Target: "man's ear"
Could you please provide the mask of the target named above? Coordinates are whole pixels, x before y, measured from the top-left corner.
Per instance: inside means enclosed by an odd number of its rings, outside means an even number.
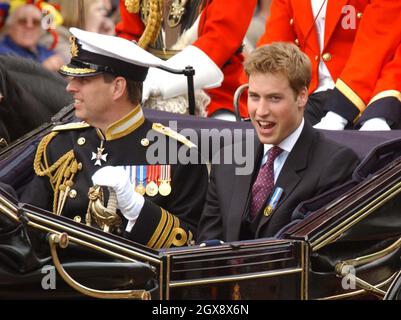
[[[305,107],[306,104],[308,100],[308,90],[305,86],[303,89],[302,88],[298,94],[297,100],[299,108],[300,107]]]
[[[123,96],[125,91],[126,91],[127,83],[125,78],[120,76],[118,76],[113,80],[114,84],[113,89],[113,99],[116,100],[122,97]]]

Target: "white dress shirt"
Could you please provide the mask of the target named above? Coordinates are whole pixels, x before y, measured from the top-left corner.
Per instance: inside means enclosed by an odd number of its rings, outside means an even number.
[[[313,13],[313,17],[316,18],[320,8],[322,8],[315,22],[316,31],[318,35],[319,46],[320,50],[320,57],[321,57],[323,51],[324,43],[325,23],[326,19],[327,3],[329,1],[334,1],[332,0],[327,0],[325,3],[324,0],[311,0],[311,4]],[[318,76],[319,74],[319,80],[317,89],[313,92],[318,92],[323,91],[334,88],[335,84],[327,67],[324,61],[320,58],[319,65]]]
[[[292,133],[279,144],[277,145],[284,151],[274,160],[274,182],[276,183],[277,179],[286,160],[289,154],[292,150],[295,144],[299,138],[303,129],[304,125],[304,119],[302,119],[301,123],[296,130]],[[261,165],[267,162],[267,156],[268,158],[267,152],[274,146],[269,144],[264,144],[264,155],[262,159]]]

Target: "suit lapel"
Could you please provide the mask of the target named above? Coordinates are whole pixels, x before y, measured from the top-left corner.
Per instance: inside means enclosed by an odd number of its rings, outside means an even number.
[[[282,169],[275,185],[275,187],[281,187],[283,190],[283,194],[276,207],[273,212],[273,216],[277,212],[282,204],[289,198],[302,177],[302,172],[308,165],[308,159],[309,151],[313,145],[314,135],[312,127],[306,123],[305,124],[300,136],[289,155]],[[259,224],[257,234],[262,226],[268,222],[270,218],[263,215]]]
[[[294,22],[300,29],[303,35],[303,38],[308,37],[309,40],[303,41],[311,45],[310,49],[319,54],[319,44],[315,26],[314,21],[313,13],[311,4],[311,0],[291,0],[294,13]]]
[[[229,241],[239,240],[240,232],[243,216],[247,210],[248,206],[248,197],[250,190],[252,182],[253,176],[255,172],[259,166],[263,152],[263,145],[259,141],[256,134],[254,144],[255,144],[254,163],[254,169],[252,174],[246,175],[235,175],[235,166],[234,169],[234,177],[233,186],[234,184],[232,199],[230,206],[230,210],[228,216],[228,224],[230,227],[229,234],[229,238],[226,240]]]
[[[327,7],[325,30],[324,41],[324,47],[325,49],[338,23],[341,23],[341,19],[343,14],[342,12],[343,8],[349,1],[350,0],[328,0]]]

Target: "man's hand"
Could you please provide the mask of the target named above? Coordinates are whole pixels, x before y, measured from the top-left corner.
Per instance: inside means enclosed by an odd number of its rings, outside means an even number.
[[[131,224],[131,230],[144,204],[144,197],[134,190],[134,185],[130,181],[128,173],[121,167],[106,166],[98,170],[92,177],[92,181],[94,185],[105,186],[113,188],[116,193],[118,207],[125,218],[129,220],[129,224]]]
[[[362,131],[387,131],[391,130],[390,126],[389,126],[384,118],[373,118],[364,122],[363,124],[359,130]]]
[[[317,129],[334,130],[344,130],[345,127],[348,122],[346,119],[339,115],[331,111],[330,111],[321,119],[322,120],[313,127]]]

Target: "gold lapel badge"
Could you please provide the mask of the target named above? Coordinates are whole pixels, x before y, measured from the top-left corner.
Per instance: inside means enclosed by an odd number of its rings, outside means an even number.
[[[283,193],[283,189],[280,187],[276,187],[272,196],[270,199],[269,203],[265,208],[263,212],[264,216],[268,217],[269,216],[273,213],[274,209],[276,208],[279,201]]]

